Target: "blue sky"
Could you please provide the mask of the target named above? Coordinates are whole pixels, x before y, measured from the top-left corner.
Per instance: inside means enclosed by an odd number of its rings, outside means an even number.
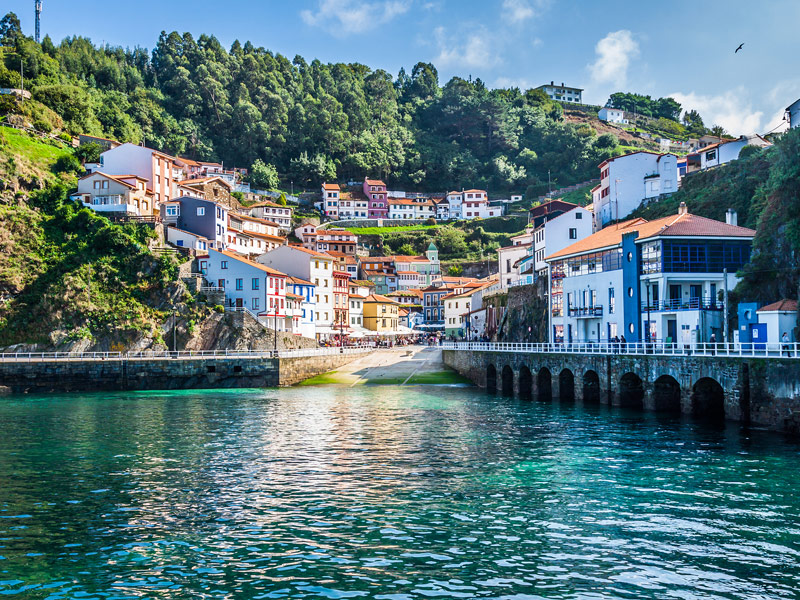
[[[554,80],[585,88],[585,101],[602,104],[611,92],[623,90],[676,98],[687,108],[697,108],[708,124],[720,123],[732,133],[766,132],[779,124],[783,109],[800,96],[799,42],[800,4],[797,0],[769,0],[759,3],[744,0],[589,2],[585,0],[232,0],[217,2],[201,0],[144,0],[101,3],[84,0],[44,0],[42,31],[57,41],[74,34],[90,37],[95,43],[152,48],[161,30],[213,34],[228,47],[236,38],[293,57],[297,54],[327,62],[359,62],[396,74],[403,65],[408,71],[418,60],[435,63],[442,83],[454,75],[480,77],[491,86],[533,87]],[[33,33],[33,1],[5,0],[0,12],[11,10],[20,15],[25,33]],[[735,55],[734,49],[744,41],[744,50]]]

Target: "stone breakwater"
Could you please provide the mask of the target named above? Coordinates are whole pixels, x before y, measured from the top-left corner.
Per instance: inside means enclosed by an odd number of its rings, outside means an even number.
[[[0,390],[13,393],[40,393],[78,391],[147,390],[286,387],[337,368],[359,358],[361,354],[328,354],[316,356],[272,358],[268,357],[142,358],[71,359],[0,362]]]
[[[798,434],[800,430],[800,360],[774,358],[720,357],[523,353],[445,350],[443,354],[444,363],[478,385],[494,392],[549,401],[557,400],[596,403],[661,412],[686,413],[702,418],[737,421],[754,426]]]

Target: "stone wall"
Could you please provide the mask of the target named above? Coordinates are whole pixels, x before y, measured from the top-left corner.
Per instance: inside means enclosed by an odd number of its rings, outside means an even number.
[[[321,356],[273,359],[266,357],[233,357],[177,359],[105,359],[28,362],[0,362],[0,389],[14,393],[38,393],[117,390],[156,390],[283,387],[294,385],[311,377],[330,371],[359,358],[357,354],[334,354]]]
[[[444,363],[489,391],[549,400],[584,401],[663,412],[680,412],[704,418],[727,419],[781,431],[800,433],[800,361],[789,359],[755,359],[743,357],[706,357],[615,355],[541,354],[494,352],[480,352],[444,350]]]
[[[499,298],[498,306],[505,306],[506,313],[495,337],[496,341],[505,342],[528,343],[546,343],[548,339],[548,306],[547,302],[545,280],[540,280],[535,284],[511,287],[505,293],[506,299]],[[493,303],[490,298],[484,302]]]

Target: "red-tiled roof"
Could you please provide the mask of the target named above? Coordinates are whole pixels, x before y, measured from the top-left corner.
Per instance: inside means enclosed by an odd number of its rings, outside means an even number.
[[[365,298],[364,302],[375,302],[389,304],[399,304],[388,297],[377,294],[372,294]]]
[[[340,186],[338,184],[334,183],[323,183],[323,189],[331,191],[338,191],[340,190]]]
[[[796,312],[798,303],[796,300],[791,300],[785,299],[768,305],[761,308],[756,311],[758,312]]]
[[[375,180],[365,179],[365,183],[368,185],[377,186],[384,186],[385,188],[386,184],[381,180]]]
[[[676,236],[728,237],[749,238],[755,236],[755,230],[743,227],[731,225],[720,221],[686,213],[673,218],[672,222],[664,225],[659,231],[648,237]],[[648,239],[643,236],[638,240]]]
[[[297,277],[294,277],[290,276],[289,278],[289,282],[293,284],[300,285],[315,285],[310,282]]]

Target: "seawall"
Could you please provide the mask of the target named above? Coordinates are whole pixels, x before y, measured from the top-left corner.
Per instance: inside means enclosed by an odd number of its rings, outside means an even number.
[[[358,359],[363,353],[333,353],[324,355],[274,358],[268,356],[214,357],[192,358],[129,358],[125,357],[23,361],[0,361],[0,387],[15,393],[35,393],[85,391],[201,389],[226,388],[257,388],[290,386]]]

